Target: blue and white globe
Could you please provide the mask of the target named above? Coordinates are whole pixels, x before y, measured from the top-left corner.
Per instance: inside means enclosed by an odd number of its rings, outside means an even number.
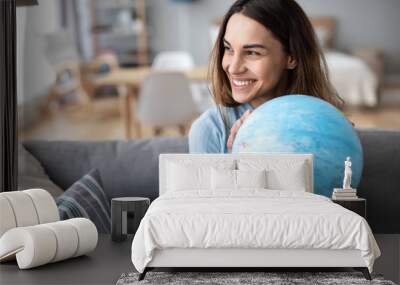
[[[288,95],[273,99],[256,108],[240,128],[236,136],[232,149],[232,153],[247,153],[251,152],[276,153],[314,153],[314,193],[330,197],[334,188],[341,188],[343,183],[344,169],[344,162],[348,156],[352,159],[352,187],[356,188],[360,182],[363,166],[363,150],[358,136],[351,124],[339,110],[325,101],[315,97],[303,95]]]

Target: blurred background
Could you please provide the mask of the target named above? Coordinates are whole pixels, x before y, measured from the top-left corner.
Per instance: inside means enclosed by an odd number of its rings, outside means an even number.
[[[192,121],[213,104],[207,80],[207,67],[209,56],[222,17],[233,1],[222,0],[38,0],[38,5],[17,8],[17,61],[19,128],[19,139],[78,140],[98,140],[142,138],[157,136],[177,136],[186,135]],[[377,128],[400,129],[400,21],[400,0],[298,0],[299,3],[310,17],[321,45],[323,46],[333,84],[346,103],[345,113],[358,128]]]

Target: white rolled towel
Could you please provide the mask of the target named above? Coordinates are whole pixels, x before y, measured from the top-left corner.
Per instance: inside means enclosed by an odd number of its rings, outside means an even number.
[[[58,209],[54,199],[48,191],[41,189],[29,189],[21,192],[29,195],[35,207],[35,210],[38,217],[38,223],[41,224],[53,222],[60,220]]]
[[[14,228],[18,225],[16,225],[16,220],[13,211],[12,207],[8,199],[1,195],[0,196],[0,237],[6,232],[10,229]]]
[[[30,189],[28,190],[20,191],[4,192],[0,193],[0,237],[6,232],[11,229],[17,227],[33,226],[34,225],[52,222],[59,221],[59,213],[55,202],[53,198],[46,190],[40,189]]]
[[[25,227],[19,227],[8,230],[0,239],[0,262],[16,258],[20,269],[27,269],[54,262],[86,254],[95,249],[98,241],[98,235],[96,227],[90,220],[83,218],[75,218],[67,220]]]

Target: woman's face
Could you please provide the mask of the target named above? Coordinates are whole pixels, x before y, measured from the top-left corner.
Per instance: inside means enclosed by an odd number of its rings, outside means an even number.
[[[262,25],[256,21],[239,13],[232,15],[228,22],[224,38],[224,46],[225,48],[222,62],[222,66],[228,77],[231,85],[233,99],[239,103],[244,103],[248,102],[255,107],[260,105],[269,99],[282,94],[285,90],[287,69],[292,67],[293,63],[290,57],[284,52],[282,44],[275,38],[271,32]]]

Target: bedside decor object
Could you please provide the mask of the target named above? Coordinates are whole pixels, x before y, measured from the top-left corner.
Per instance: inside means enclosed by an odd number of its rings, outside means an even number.
[[[351,200],[356,199],[358,198],[356,189],[348,189],[334,188],[334,190],[332,194],[332,199],[335,200]]]
[[[350,157],[347,157],[345,163],[344,161],[345,166],[344,175],[343,185],[343,189],[352,189],[351,186],[352,171],[351,167],[352,165]]]
[[[83,255],[91,251],[96,247],[98,238],[96,227],[90,220],[82,218],[76,218],[65,221],[62,221],[25,227],[19,227],[11,229],[4,234],[0,239],[0,261],[7,261],[16,258],[18,265],[20,269],[27,269],[62,260]]]
[[[56,200],[60,215],[61,220],[69,219],[78,217],[82,217],[90,219],[93,222],[100,233],[110,233],[110,225],[111,217],[109,200],[104,192],[100,172],[96,169],[94,169],[87,174],[83,176],[80,180],[76,182],[59,197]]]
[[[334,190],[332,194],[332,199],[343,200],[350,200],[357,199],[357,189],[351,188],[352,172],[352,168],[351,170],[352,165],[351,158],[347,157],[345,162],[344,163],[345,167],[344,172],[343,184],[343,188],[334,188]]]
[[[111,202],[111,215],[112,219],[111,232],[111,237],[113,241],[121,241],[125,240],[128,234],[135,234],[140,222],[147,210],[150,204],[150,199],[142,197],[121,197],[119,198],[113,198]]]

